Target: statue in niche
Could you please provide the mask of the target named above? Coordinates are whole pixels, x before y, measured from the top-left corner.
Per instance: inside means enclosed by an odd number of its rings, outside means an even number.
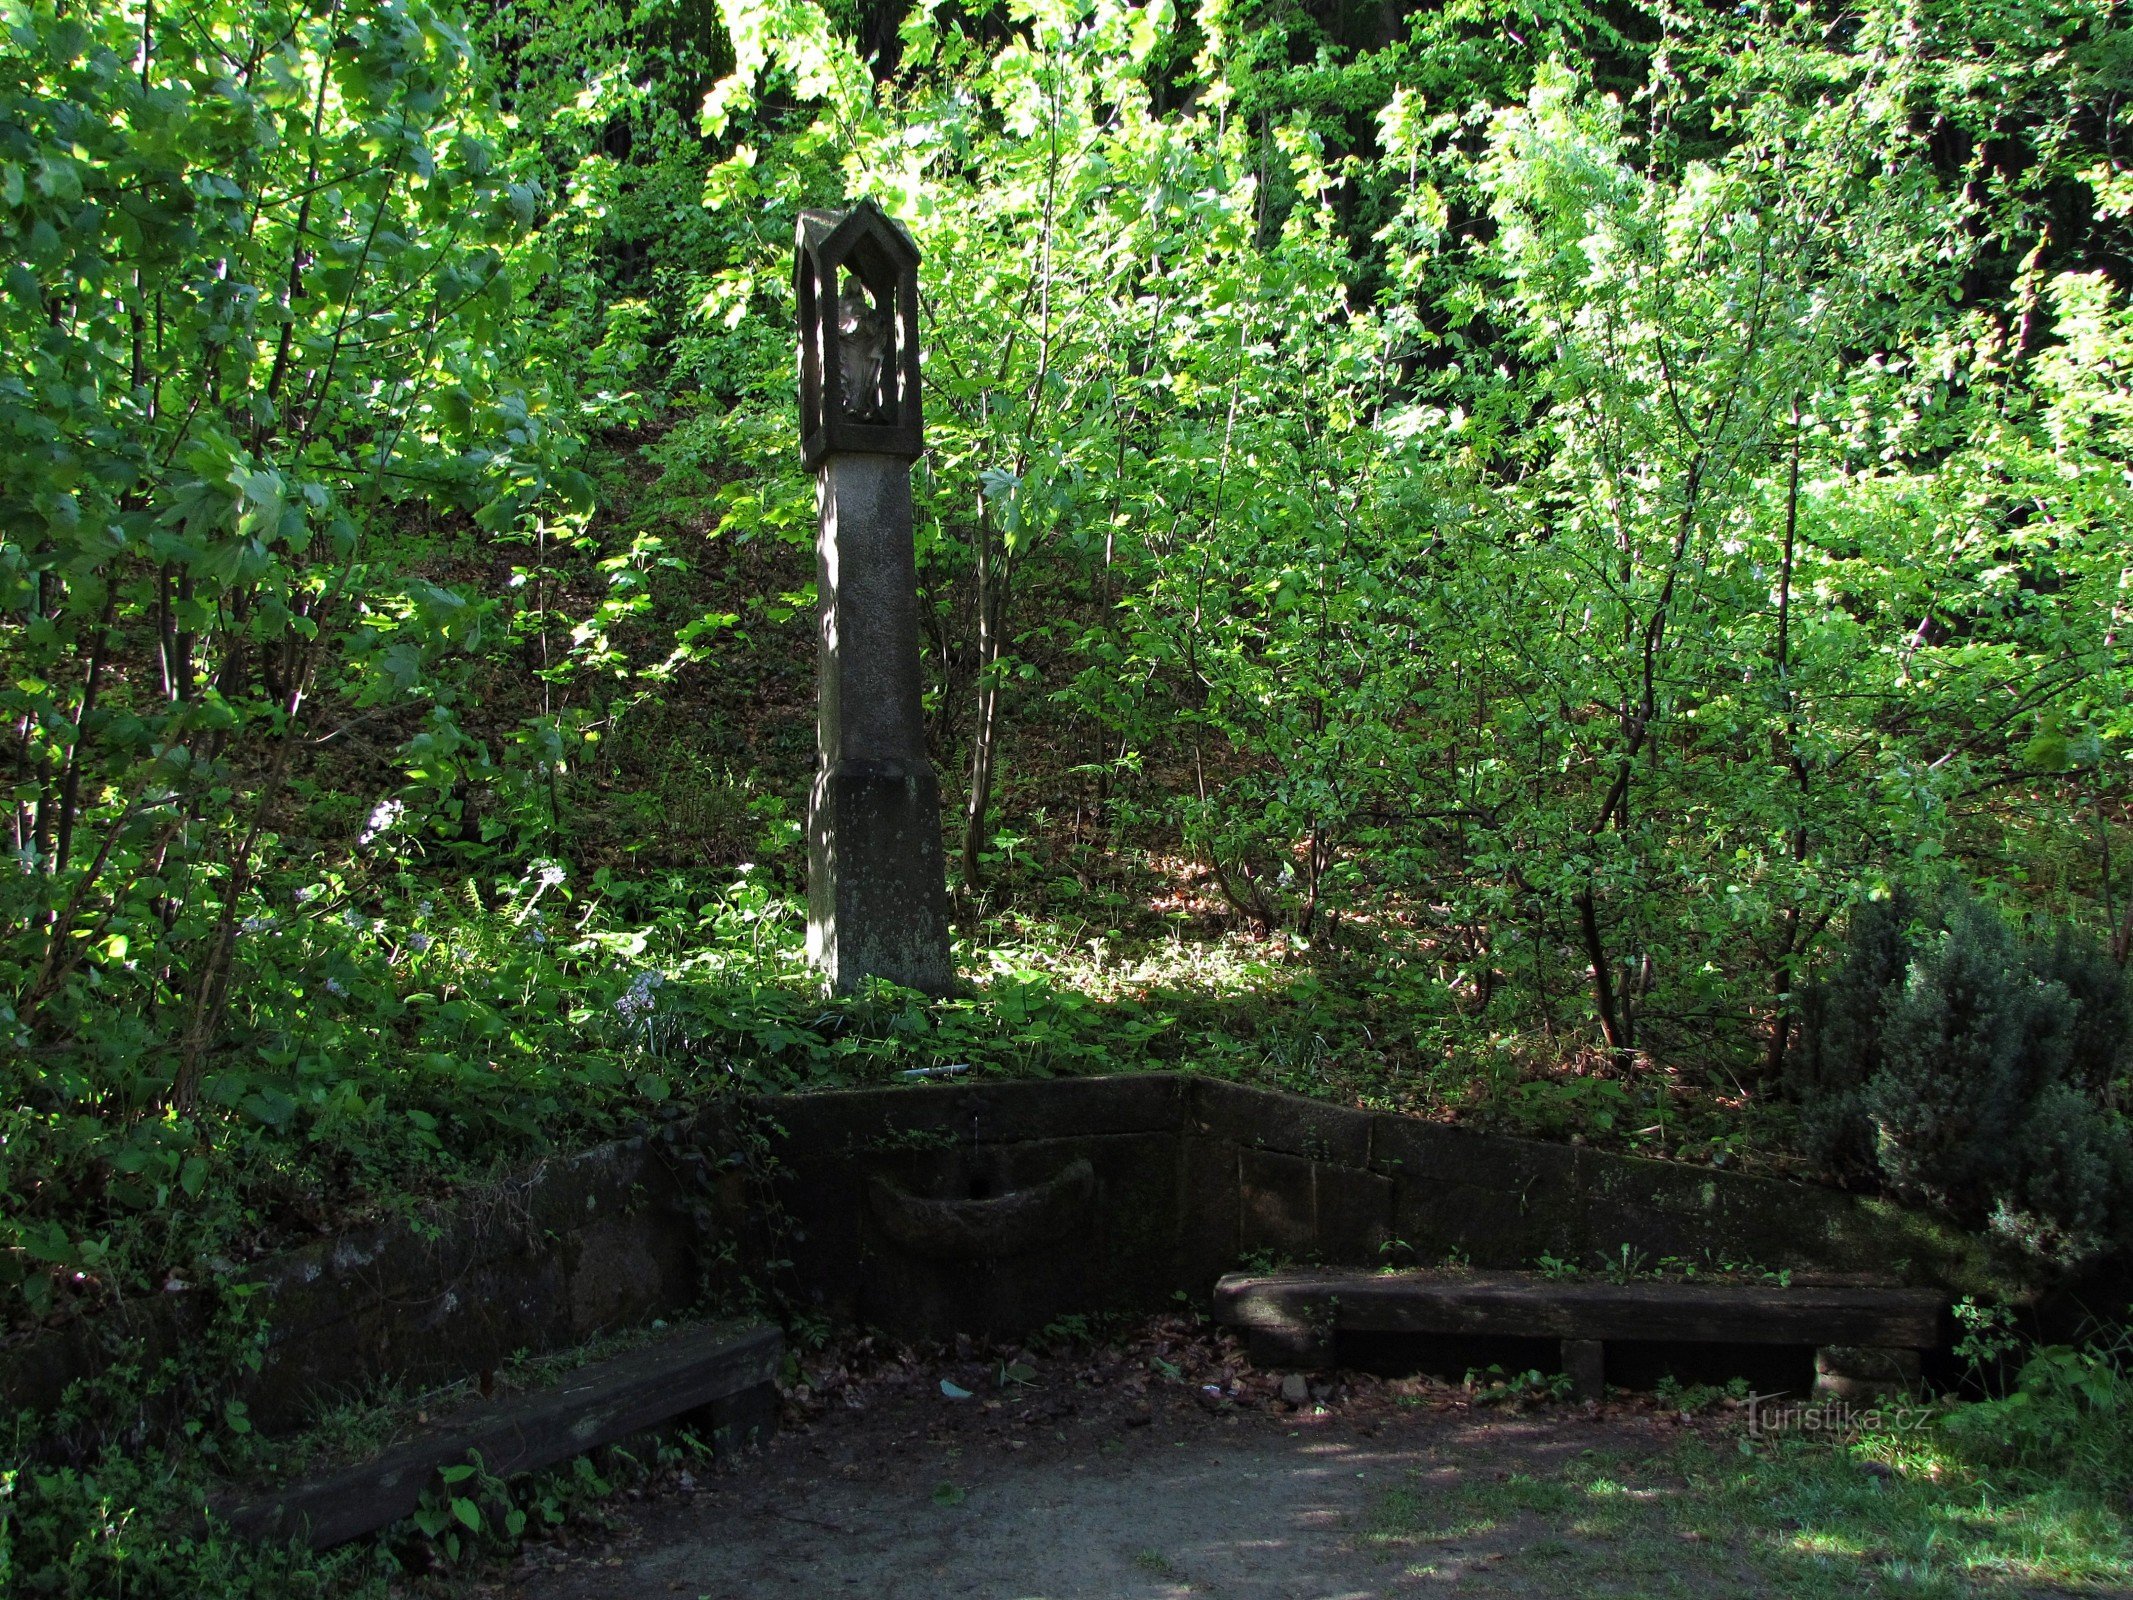
[[[837,302],[839,353],[846,415],[857,421],[883,420],[881,371],[888,347],[888,316],[871,303],[856,276],[848,276]]]

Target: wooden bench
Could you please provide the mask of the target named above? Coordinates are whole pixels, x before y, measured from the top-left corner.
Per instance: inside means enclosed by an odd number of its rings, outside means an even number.
[[[1604,1345],[1608,1340],[1810,1346],[1817,1351],[1817,1394],[1860,1399],[1916,1383],[1921,1352],[1938,1344],[1946,1298],[1936,1291],[1889,1287],[1551,1279],[1533,1273],[1308,1269],[1267,1275],[1234,1274],[1219,1280],[1213,1297],[1216,1322],[1245,1330],[1253,1359],[1263,1365],[1317,1367],[1330,1364],[1338,1331],[1552,1338],[1560,1341],[1563,1367],[1578,1398],[1598,1398],[1604,1391]]]
[[[296,1538],[321,1551],[377,1530],[415,1512],[440,1469],[465,1463],[473,1452],[487,1471],[500,1478],[549,1466],[685,1416],[708,1430],[719,1449],[769,1434],[776,1418],[775,1378],[783,1357],[782,1333],[770,1323],[727,1323],[680,1328],[647,1345],[578,1367],[547,1389],[471,1406],[365,1462],[335,1469],[277,1491],[244,1499],[233,1493],[214,1497],[214,1510],[240,1536],[278,1542]]]

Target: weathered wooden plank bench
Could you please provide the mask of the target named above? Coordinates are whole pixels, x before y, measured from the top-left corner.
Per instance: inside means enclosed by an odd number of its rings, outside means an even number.
[[[653,1343],[575,1369],[551,1388],[472,1408],[371,1459],[257,1497],[219,1496],[215,1508],[237,1534],[255,1539],[300,1540],[321,1551],[363,1536],[415,1512],[439,1469],[464,1463],[474,1451],[487,1471],[501,1478],[549,1466],[692,1413],[714,1432],[767,1432],[775,1419],[775,1391],[770,1388],[783,1356],[782,1333],[774,1325],[726,1323],[685,1328]]]
[[[1906,1386],[1918,1378],[1920,1353],[1939,1343],[1946,1298],[1937,1291],[1877,1286],[1732,1284],[1654,1281],[1619,1283],[1587,1278],[1554,1279],[1531,1273],[1307,1269],[1267,1275],[1234,1274],[1219,1280],[1213,1297],[1216,1321],[1246,1331],[1251,1357],[1260,1364],[1313,1367],[1330,1364],[1338,1331],[1552,1338],[1560,1340],[1563,1365],[1579,1398],[1598,1398],[1604,1389],[1604,1344],[1610,1340],[1812,1346],[1817,1351],[1817,1392],[1850,1399]]]

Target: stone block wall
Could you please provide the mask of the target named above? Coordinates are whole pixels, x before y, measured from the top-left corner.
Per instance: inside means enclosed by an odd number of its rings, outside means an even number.
[[[389,1377],[416,1388],[471,1377],[521,1351],[544,1352],[685,1310],[751,1279],[800,1311],[905,1337],[1024,1334],[1071,1315],[1171,1309],[1180,1290],[1203,1304],[1217,1277],[1244,1265],[1282,1261],[1368,1266],[1463,1260],[1476,1267],[1523,1268],[1545,1255],[1593,1266],[1628,1249],[1646,1266],[1666,1257],[1909,1282],[2015,1299],[2025,1286],[1978,1242],[1917,1213],[1832,1190],[1477,1132],[1173,1073],[1062,1080],[929,1085],[750,1099],[574,1156],[548,1159],[420,1218],[360,1228],[268,1261],[250,1275],[268,1301],[263,1365],[235,1389],[270,1432],[299,1426],[325,1404]],[[0,1404],[50,1409],[68,1383],[122,1361],[146,1367],[199,1345],[211,1316],[207,1294],[162,1294],[0,1352]],[[215,1398],[173,1393],[143,1428],[181,1420]]]
[[[478,1374],[523,1351],[542,1354],[678,1312],[701,1300],[718,1235],[739,1232],[741,1195],[698,1177],[705,1147],[718,1148],[721,1127],[707,1121],[676,1141],[634,1138],[548,1161],[466,1197],[440,1215],[414,1222],[399,1219],[310,1246],[274,1261],[259,1279],[272,1298],[264,1366],[248,1387],[255,1420],[270,1430],[296,1425],[322,1399],[389,1375],[417,1389]]]
[[[1947,1286],[1955,1291],[2018,1295],[2022,1288],[1982,1243],[1921,1214],[1827,1188],[1500,1135],[1195,1078],[1185,1092],[1185,1210],[1195,1218],[1180,1277],[1195,1295],[1240,1261],[1271,1258],[1361,1267],[1462,1260],[1476,1268],[1529,1268],[1543,1255],[1590,1268],[1618,1259],[1624,1246],[1647,1268],[1670,1256],[1706,1269],[1726,1264]]]
[[[184,1382],[155,1396],[132,1425],[142,1433],[177,1423],[232,1398],[244,1400],[256,1425],[271,1433],[299,1428],[325,1407],[391,1379],[416,1389],[473,1377],[521,1352],[544,1353],[684,1310],[702,1300],[708,1283],[739,1271],[741,1251],[729,1247],[746,1229],[745,1195],[712,1159],[732,1143],[727,1119],[707,1119],[541,1162],[426,1213],[358,1228],[273,1258],[236,1279],[266,1301],[260,1365],[217,1394],[201,1394]],[[68,1385],[122,1363],[150,1375],[164,1359],[198,1353],[211,1334],[218,1290],[198,1287],[147,1298],[0,1352],[0,1405],[50,1411]]]

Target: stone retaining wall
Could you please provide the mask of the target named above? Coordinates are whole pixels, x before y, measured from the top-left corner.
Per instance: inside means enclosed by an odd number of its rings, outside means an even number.
[[[246,1401],[254,1424],[272,1433],[301,1427],[322,1407],[391,1379],[418,1389],[478,1375],[521,1351],[546,1352],[685,1309],[703,1300],[708,1278],[735,1272],[740,1252],[719,1249],[745,1222],[745,1205],[733,1177],[703,1177],[722,1124],[708,1120],[544,1161],[424,1215],[362,1227],[276,1257],[236,1279],[267,1301],[261,1363],[225,1394],[194,1393],[181,1361],[179,1382],[157,1390],[133,1425],[135,1433],[178,1423],[231,1397]],[[70,1383],[123,1364],[152,1379],[161,1362],[198,1352],[211,1334],[219,1291],[211,1287],[159,1294],[0,1352],[0,1405],[49,1411]]]
[[[274,1259],[250,1275],[268,1302],[263,1366],[238,1387],[264,1429],[298,1427],[324,1404],[388,1377],[418,1387],[473,1376],[520,1351],[543,1352],[688,1308],[754,1275],[820,1315],[905,1337],[1025,1333],[1072,1314],[1166,1310],[1181,1291],[1202,1305],[1218,1275],[1254,1258],[1365,1266],[1461,1258],[1478,1267],[1524,1267],[1543,1254],[1591,1265],[1620,1254],[1849,1274],[2013,1297],[2022,1287],[1979,1243],[1913,1212],[1831,1190],[1472,1131],[1175,1074],[868,1089],[752,1100],[575,1156],[548,1160],[424,1218],[360,1229]],[[204,1336],[209,1296],[181,1292],[66,1328],[0,1354],[0,1404],[50,1410],[67,1383],[123,1360],[149,1368]],[[164,1423],[214,1397],[171,1395]],[[740,1173],[768,1169],[769,1207]]]

